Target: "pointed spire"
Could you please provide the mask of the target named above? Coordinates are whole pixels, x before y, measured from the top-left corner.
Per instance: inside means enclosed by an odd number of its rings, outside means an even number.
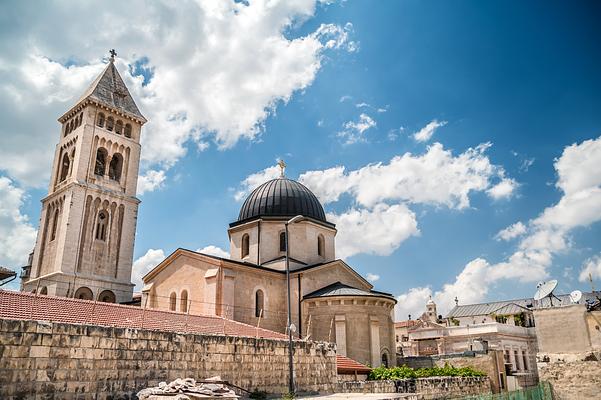
[[[108,107],[132,116],[140,120],[144,123],[146,119],[141,113],[117,69],[114,63],[117,52],[112,48],[109,53],[110,54],[109,63],[99,76],[95,79],[76,103],[78,105],[88,99]]]

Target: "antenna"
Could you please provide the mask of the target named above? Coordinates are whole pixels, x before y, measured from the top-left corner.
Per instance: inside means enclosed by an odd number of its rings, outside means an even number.
[[[557,300],[561,302],[559,298],[553,294],[553,290],[557,287],[558,281],[556,280],[551,280],[547,282],[542,282],[537,285],[537,290],[533,297],[537,301],[543,300],[543,299],[549,297],[550,305],[553,306],[552,299],[554,296]]]
[[[572,303],[577,303],[581,300],[582,296],[582,292],[579,290],[575,290],[571,292],[569,296]]]

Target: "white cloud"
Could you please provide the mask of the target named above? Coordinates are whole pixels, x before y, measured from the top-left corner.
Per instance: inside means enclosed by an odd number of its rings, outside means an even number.
[[[581,271],[579,275],[579,282],[585,282],[589,280],[589,273],[592,279],[601,279],[601,254],[592,257],[586,260],[583,264]]]
[[[8,267],[18,272],[27,261],[29,253],[33,250],[36,238],[36,230],[29,221],[27,215],[22,214],[21,209],[23,207],[25,199],[25,194],[23,190],[15,186],[13,181],[6,177],[0,176],[0,265]]]
[[[281,170],[278,165],[273,165],[275,166],[268,167],[256,173],[250,175],[244,179],[241,183],[239,188],[234,195],[235,201],[241,201],[245,199],[254,189],[269,180],[274,179],[280,176]]]
[[[508,236],[512,236],[512,231],[524,231],[528,233],[520,241],[515,252],[505,261],[490,265],[486,260],[478,258],[467,264],[454,283],[444,285],[434,296],[443,312],[448,312],[453,304],[453,295],[457,295],[462,304],[484,300],[490,286],[501,280],[513,279],[525,282],[534,282],[547,278],[548,269],[552,264],[554,255],[569,250],[569,235],[573,229],[587,226],[601,220],[601,170],[596,166],[601,165],[601,137],[566,147],[562,155],[555,163],[558,178],[557,187],[563,191],[563,196],[555,205],[548,207],[537,217],[530,221],[523,229],[515,224],[508,228]],[[585,261],[579,278],[582,282],[590,272],[601,277],[600,255]],[[415,303],[415,298],[423,288],[415,288],[400,296],[411,304]],[[402,315],[406,310],[406,305],[399,304],[396,315]],[[502,230],[497,236],[501,237]]]
[[[202,150],[212,140],[221,149],[231,148],[241,139],[253,140],[262,133],[265,120],[280,104],[288,102],[294,94],[311,85],[321,67],[325,50],[357,51],[357,44],[350,40],[352,25],[323,24],[309,33],[295,37],[296,28],[315,14],[316,0],[244,3],[231,0],[218,2],[156,3],[108,1],[100,8],[58,3],[47,7],[25,3],[16,3],[12,6],[14,15],[29,15],[28,25],[9,23],[4,28],[11,41],[0,45],[0,118],[0,167],[24,184],[40,186],[48,179],[53,147],[59,137],[59,127],[53,121],[70,107],[104,65],[99,58],[115,43],[119,43],[117,65],[148,121],[142,136],[142,154],[143,168],[159,165],[161,170],[170,167],[185,154],[189,143]],[[145,83],[143,76],[131,74],[141,62],[152,75]],[[69,30],[46,30],[47,21],[61,21]],[[88,32],[104,32],[91,41]],[[37,159],[37,163],[27,163],[20,160]]]
[[[209,245],[204,247],[197,250],[196,249],[197,252],[215,256],[223,258],[230,258],[230,253],[217,246],[211,245]]]
[[[373,283],[374,282],[378,281],[380,279],[380,275],[371,273],[368,273],[366,276],[366,278],[368,281]]]
[[[163,249],[149,249],[144,255],[134,261],[132,268],[132,282],[136,285],[134,289],[138,291],[142,289],[142,278],[155,267],[165,259],[165,255]]]
[[[358,253],[382,255],[390,255],[408,237],[419,234],[415,214],[403,204],[398,204],[390,206],[386,204],[378,204],[370,210],[354,208],[340,214],[327,214],[328,220],[334,222],[337,226],[338,231],[336,252],[338,257],[345,259]]]
[[[503,178],[501,181],[487,190],[487,194],[493,199],[498,200],[505,198],[510,198],[515,192],[518,186],[518,182],[513,179],[509,178]]]
[[[434,120],[430,122],[425,126],[421,129],[413,134],[414,139],[419,142],[425,142],[429,140],[433,135],[438,128],[443,126],[448,123],[445,121],[440,121]]]
[[[353,144],[359,142],[365,141],[364,134],[366,131],[376,126],[376,123],[371,117],[364,113],[361,113],[357,122],[349,121],[343,124],[343,131],[338,132],[337,136],[343,139],[345,144]]]
[[[361,206],[371,207],[384,201],[404,201],[412,203],[422,203],[460,209],[470,207],[469,194],[473,191],[485,191],[492,187],[494,180],[501,179],[505,175],[502,167],[493,165],[484,153],[490,144],[482,144],[455,156],[440,143],[433,143],[422,156],[409,153],[394,157],[387,165],[381,162],[369,165],[346,173],[345,167],[336,167],[320,171],[310,171],[301,175],[299,180],[310,188],[323,203],[335,201],[344,193],[351,193]]]
[[[397,321],[402,320],[419,318],[425,310],[425,305],[432,293],[431,289],[427,287],[419,287],[415,288],[411,288],[407,293],[402,294],[397,297],[398,302],[395,308],[395,318]]]
[[[158,189],[162,188],[164,184],[166,178],[165,171],[161,170],[148,170],[144,175],[140,175],[138,179],[137,190],[137,195],[142,195],[147,192],[151,192]]]
[[[499,231],[495,237],[497,240],[501,240],[508,241],[522,235],[526,233],[527,230],[525,225],[520,221],[517,222],[502,230]]]

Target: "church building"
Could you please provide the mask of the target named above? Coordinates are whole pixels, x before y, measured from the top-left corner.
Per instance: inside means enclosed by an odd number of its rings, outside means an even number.
[[[114,50],[108,65],[74,105],[58,119],[61,125],[60,138],[55,150],[48,194],[42,201],[42,208],[36,244],[28,265],[23,269],[21,290],[43,294],[109,302],[131,301],[134,286],[131,282],[131,273],[138,206],[140,202],[136,197],[140,152],[141,127],[146,122],[114,65]]]
[[[177,249],[143,278],[144,284],[142,306],[194,314],[213,314],[284,333],[287,325],[286,248],[288,244],[291,292],[292,322],[296,328],[295,337],[304,339],[336,342],[338,353],[372,366],[395,365],[395,349],[393,315],[396,299],[389,294],[373,290],[373,286],[341,259],[336,259],[335,237],[337,232],[335,225],[327,220],[323,207],[313,193],[301,183],[285,178],[282,165],[282,176],[264,183],[255,189],[243,203],[237,220],[229,224],[230,258],[222,258],[185,249]],[[288,224],[288,242],[286,238],[286,223],[296,216],[303,216],[299,220]]]

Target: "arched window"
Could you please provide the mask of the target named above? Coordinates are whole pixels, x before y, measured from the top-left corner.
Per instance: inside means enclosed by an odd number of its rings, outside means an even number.
[[[125,137],[130,138],[131,138],[132,131],[132,127],[131,124],[127,123],[125,126],[124,135]]]
[[[102,127],[104,127],[105,121],[105,115],[103,113],[99,113],[98,115],[97,122],[97,126]]]
[[[242,237],[241,252],[241,258],[244,258],[248,256],[249,254],[249,236],[248,234],[244,234]]]
[[[115,126],[115,133],[120,134],[122,134],[123,128],[123,122],[121,120],[117,120]]]
[[[106,124],[106,129],[109,131],[113,131],[114,124],[114,120],[113,117],[109,116],[107,119]]]
[[[180,305],[180,312],[186,313],[188,310],[188,294],[187,290],[183,290],[181,294]]]
[[[44,286],[39,290],[39,294],[42,295],[47,295],[48,293],[47,287],[45,286]]]
[[[95,167],[94,171],[95,175],[104,176],[106,169],[106,161],[108,153],[107,153],[106,149],[100,147],[97,151],[96,158]]]
[[[53,221],[52,226],[50,239],[51,241],[55,239],[57,230],[57,225],[58,223],[59,211],[57,207],[54,212]]]
[[[69,172],[70,162],[69,156],[66,152],[63,156],[61,166],[61,171],[60,178],[59,182],[60,182],[64,181],[67,177]]]
[[[116,297],[114,293],[112,291],[108,290],[104,290],[99,294],[98,299],[99,301],[107,303],[115,303],[116,301]]]
[[[388,368],[388,356],[386,352],[382,353],[381,360],[382,366]]]
[[[123,158],[119,153],[115,153],[113,156],[109,165],[109,177],[110,179],[119,181],[121,177],[123,162]]]
[[[320,234],[318,235],[317,246],[318,244],[317,249],[318,254],[320,257],[324,257],[325,253],[325,240],[323,235]]]
[[[262,316],[263,313],[264,315],[264,295],[263,291],[259,289],[259,290],[256,291],[255,296],[255,316],[258,317]]]
[[[170,304],[169,309],[172,311],[176,311],[176,301],[177,301],[176,297],[176,293],[174,292],[172,292],[170,296]]]
[[[75,298],[85,300],[92,300],[93,298],[93,292],[87,287],[81,287],[75,292],[74,296]]]
[[[95,238],[98,240],[105,241],[106,239],[107,224],[108,220],[108,215],[106,211],[102,210],[101,210],[98,215]]]
[[[281,231],[279,235],[279,248],[280,252],[285,252],[286,250],[286,236],[285,231]]]

